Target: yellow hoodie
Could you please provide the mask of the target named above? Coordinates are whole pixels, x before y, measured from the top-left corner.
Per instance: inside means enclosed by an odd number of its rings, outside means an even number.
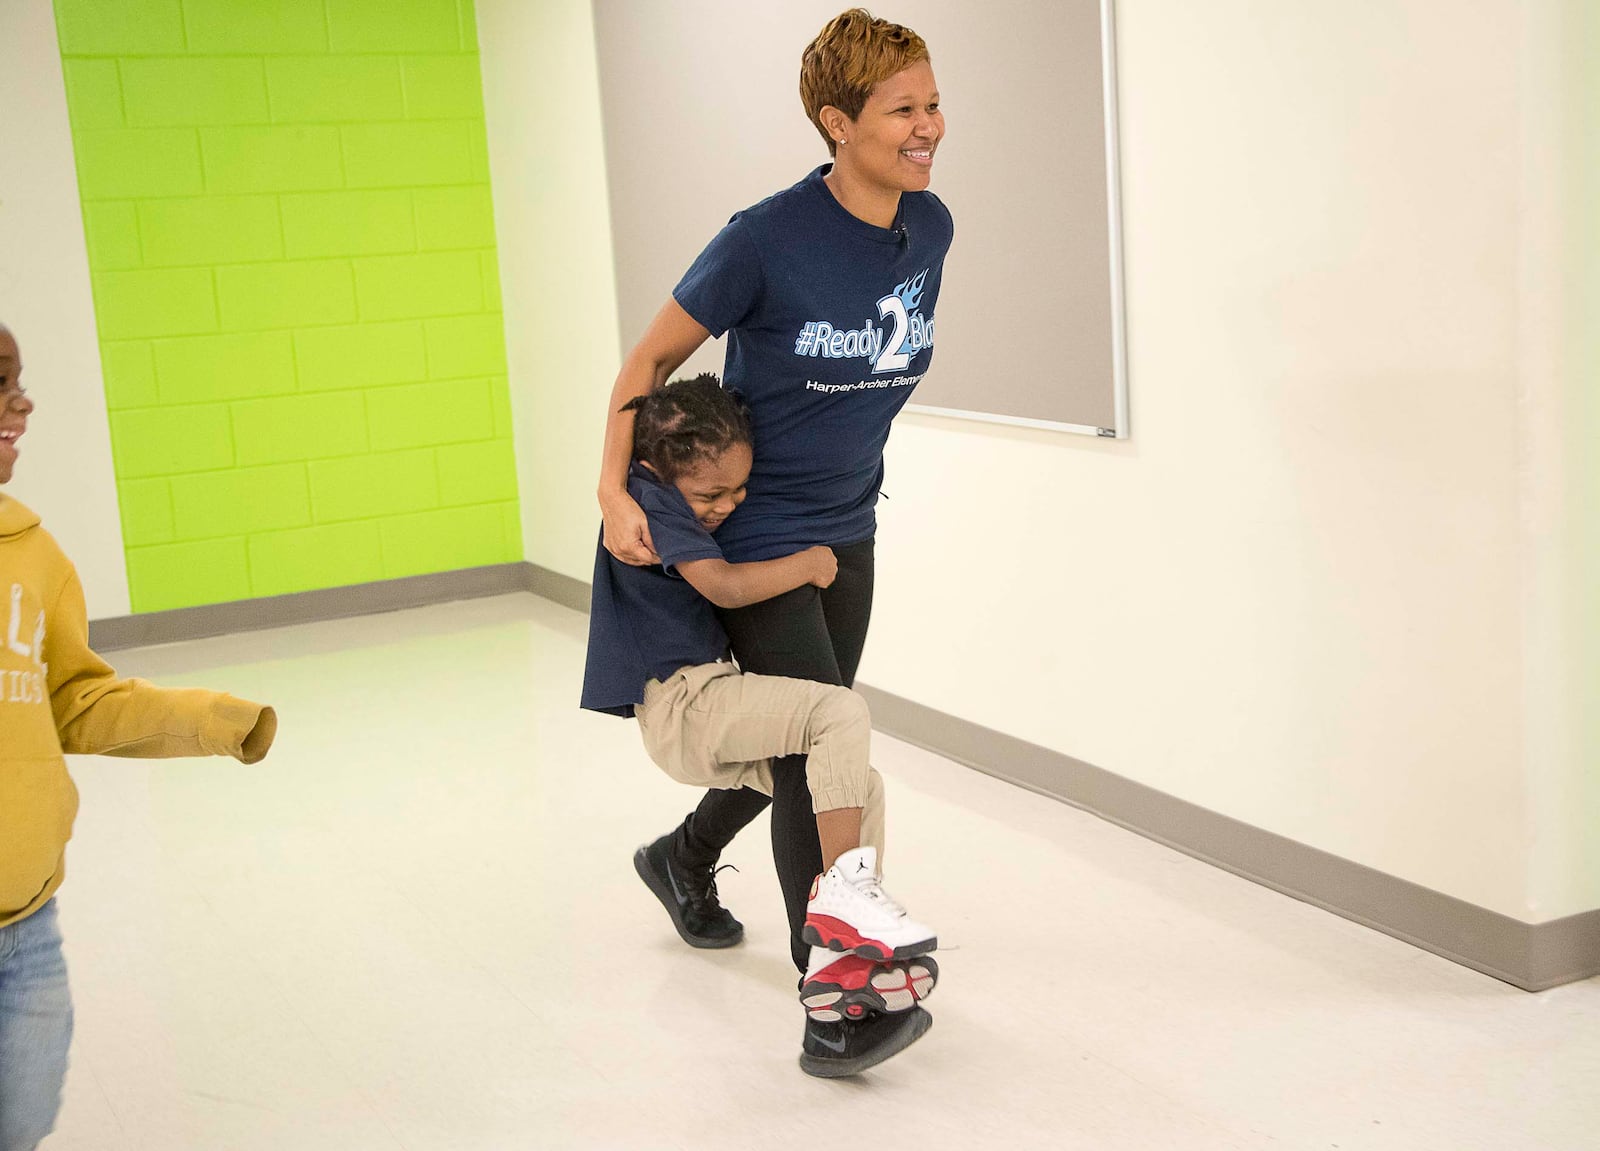
[[[139,679],[121,679],[88,645],[85,601],[76,570],[33,512],[0,493],[0,927],[31,915],[50,899],[63,881],[65,848],[78,807],[77,791],[66,769],[64,753],[152,757],[223,754],[254,764],[266,754],[277,728],[273,709],[212,691],[161,689]]]

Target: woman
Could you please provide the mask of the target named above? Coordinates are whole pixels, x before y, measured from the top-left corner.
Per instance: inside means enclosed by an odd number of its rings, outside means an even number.
[[[952,230],[950,213],[926,188],[945,127],[927,47],[914,32],[854,8],[831,21],[803,53],[800,86],[804,108],[834,157],[797,184],[734,216],[692,265],[624,363],[611,395],[599,491],[606,549],[632,565],[658,562],[643,514],[626,492],[633,417],[622,406],[662,382],[706,339],[729,333],[724,383],[741,391],[750,405],[758,451],[742,508],[719,528],[718,541],[732,562],[771,559],[823,543],[838,554],[838,577],[829,589],[809,587],[720,615],[743,670],[851,685],[862,653],[873,594],[874,513],[889,426],[932,360],[935,306]],[[707,947],[737,942],[740,925],[717,906],[711,877],[719,851],[770,801],[754,790],[713,791],[669,838],[674,874],[693,876],[683,909],[702,927]],[[775,863],[789,913],[795,963],[804,972],[809,950],[800,938],[810,880],[820,871],[821,855],[801,758],[776,762],[772,830]]]

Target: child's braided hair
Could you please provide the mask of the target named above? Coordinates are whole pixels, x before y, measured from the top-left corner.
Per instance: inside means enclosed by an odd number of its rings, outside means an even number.
[[[650,465],[665,483],[673,483],[681,473],[702,460],[714,458],[735,444],[754,445],[749,409],[737,391],[724,388],[715,373],[703,373],[691,379],[682,379],[654,387],[649,393],[630,400],[619,411],[635,411],[634,438],[634,457]]]

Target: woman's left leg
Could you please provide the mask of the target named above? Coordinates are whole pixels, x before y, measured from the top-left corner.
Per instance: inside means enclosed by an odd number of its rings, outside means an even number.
[[[850,686],[864,646],[871,605],[873,582],[873,546],[869,540],[835,549],[840,564],[834,584],[825,590],[808,587],[741,609],[719,613],[741,668],[755,674],[788,676]],[[811,952],[802,935],[811,881],[821,870],[822,854],[803,755],[773,760],[772,837],[774,860],[790,923],[792,956],[799,971],[805,972]]]
[[[834,549],[839,563],[838,579],[818,596],[837,677],[827,675],[819,660],[808,672],[781,673],[852,686],[862,654],[871,614],[875,577],[873,539]],[[708,790],[696,810],[689,814],[674,834],[674,847],[688,860],[712,866],[724,848],[773,801],[771,797],[751,788]],[[742,668],[751,672],[764,672],[754,666]]]

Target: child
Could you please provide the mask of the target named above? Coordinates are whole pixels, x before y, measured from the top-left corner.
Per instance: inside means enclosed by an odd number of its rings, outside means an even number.
[[[927,957],[937,938],[884,893],[876,871],[883,838],[882,780],[868,762],[870,723],[864,700],[843,687],[790,678],[742,674],[728,658],[728,640],[713,609],[751,604],[811,583],[826,588],[838,568],[831,550],[822,546],[768,561],[734,564],[724,560],[712,534],[742,501],[754,451],[747,408],[711,374],[653,389],[626,406],[636,411],[629,492],[644,511],[661,566],[633,568],[598,548],[582,707],[637,719],[648,754],[672,779],[701,788],[749,788],[772,793],[772,757],[803,753],[823,851],[823,872],[813,884],[804,930],[812,957],[800,989],[808,1023],[800,1065],[811,1075],[853,1075],[901,1050],[925,1032],[932,1019],[916,1003],[933,989],[938,967]],[[714,867],[688,864],[670,834],[638,850],[634,865],[687,943],[699,947],[729,947],[742,939],[742,927],[717,901]]]
[[[0,650],[0,1151],[27,1151],[54,1127],[73,1021],[54,898],[63,878],[64,850],[77,808],[77,794],[62,753],[154,757],[226,753],[251,764],[265,756],[276,731],[274,710],[223,694],[197,690],[163,690],[136,679],[120,679],[87,645],[86,607],[76,571],[36,516],[16,501],[0,493],[0,620],[6,627]],[[0,324],[0,485],[11,478],[34,403],[21,386],[22,361],[14,336]]]

